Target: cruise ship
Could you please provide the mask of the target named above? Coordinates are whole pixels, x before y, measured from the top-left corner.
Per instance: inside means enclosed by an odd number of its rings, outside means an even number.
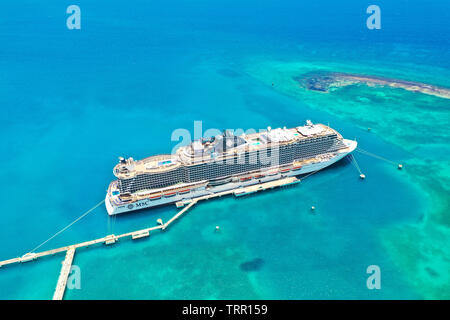
[[[171,154],[156,155],[141,160],[119,157],[119,162],[112,171],[117,179],[111,182],[108,188],[105,202],[108,214],[111,215],[188,200],[229,190],[238,190],[245,187],[317,171],[337,162],[355,149],[357,145],[356,141],[345,139],[335,130],[323,124],[314,124],[308,120],[305,125],[292,128],[268,128],[257,133],[236,135],[226,131],[219,135],[193,141],[189,145],[180,147]]]

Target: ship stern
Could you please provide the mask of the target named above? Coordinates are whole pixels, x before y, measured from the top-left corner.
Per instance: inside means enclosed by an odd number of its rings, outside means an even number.
[[[105,206],[108,213],[108,215],[114,215],[116,210],[115,211],[115,207],[111,204],[110,200],[109,193],[107,193],[105,199]]]

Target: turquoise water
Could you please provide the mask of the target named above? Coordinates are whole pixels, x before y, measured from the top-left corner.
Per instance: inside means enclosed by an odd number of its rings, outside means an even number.
[[[411,94],[407,100],[390,92],[374,93],[361,87],[327,97],[292,91],[287,78],[298,70],[318,67],[366,72],[449,86],[448,14],[444,17],[448,5],[441,1],[424,4],[408,1],[379,3],[383,13],[382,30],[368,31],[365,27],[365,6],[353,0],[345,6],[324,0],[312,5],[295,1],[278,2],[260,1],[254,3],[194,1],[169,6],[163,1],[134,1],[126,4],[118,1],[80,1],[83,29],[68,31],[65,26],[65,6],[57,1],[19,1],[7,5],[1,10],[0,89],[2,148],[3,207],[0,216],[0,260],[26,253],[104,198],[118,156],[139,158],[170,151],[179,141],[171,141],[172,131],[182,127],[193,133],[195,120],[201,120],[203,129],[293,127],[308,119],[329,124],[351,139],[356,138],[363,149],[416,166],[417,170],[396,170],[395,166],[356,153],[357,161],[368,178],[361,182],[354,167],[345,160],[293,187],[239,198],[226,198],[198,204],[164,233],[153,233],[150,238],[77,251],[74,262],[81,270],[81,290],[67,290],[66,299],[227,299],[275,299],[332,298],[393,299],[445,297],[448,237],[448,217],[432,215],[448,189],[448,143],[440,129],[427,128],[433,139],[425,142],[412,134],[401,140],[402,132],[409,134],[424,117],[408,113],[406,120],[389,118],[388,125],[379,125],[377,106],[392,107],[388,99],[406,100],[403,111],[416,110],[414,104],[429,106],[430,102]],[[111,220],[102,206],[46,245],[43,250],[100,237],[113,232],[117,234],[155,225],[158,218],[166,220],[178,211],[172,206],[121,215]],[[0,269],[0,299],[50,299],[56,284],[62,255]],[[427,254],[426,260],[433,263],[434,277],[411,271],[418,260],[412,249],[427,247],[428,229],[443,233],[431,244],[444,249]],[[444,166],[441,190],[433,194],[419,169],[424,160]],[[366,268],[374,263],[382,269],[382,290],[366,289]],[[448,125],[449,100],[432,100],[442,113],[435,117]],[[432,220],[437,223],[414,232],[422,222]],[[438,150],[424,157],[416,148]],[[358,96],[371,98],[372,104],[352,98]]]

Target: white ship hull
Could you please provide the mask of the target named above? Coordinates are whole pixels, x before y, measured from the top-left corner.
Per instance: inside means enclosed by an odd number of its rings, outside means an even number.
[[[111,215],[137,210],[175,203],[179,201],[188,200],[207,195],[234,189],[280,179],[285,177],[301,175],[320,170],[331,165],[340,160],[353,151],[357,145],[356,141],[344,139],[343,142],[346,144],[347,148],[339,152],[334,156],[328,160],[304,165],[299,169],[286,172],[279,172],[273,175],[267,175],[258,179],[252,179],[247,181],[231,182],[216,186],[206,188],[204,187],[196,189],[184,194],[176,194],[169,196],[163,196],[158,199],[143,199],[127,204],[116,205],[112,203],[109,192],[106,196],[105,201],[108,214]]]

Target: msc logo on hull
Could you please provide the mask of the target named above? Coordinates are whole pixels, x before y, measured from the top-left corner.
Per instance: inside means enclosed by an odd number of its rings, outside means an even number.
[[[139,202],[134,205],[138,208],[140,208],[148,206],[149,202],[147,201],[143,202],[140,202],[139,204]]]
[[[142,208],[149,206],[149,201],[144,201],[146,202],[138,202],[133,205],[134,204],[129,204],[127,207],[129,210]]]

